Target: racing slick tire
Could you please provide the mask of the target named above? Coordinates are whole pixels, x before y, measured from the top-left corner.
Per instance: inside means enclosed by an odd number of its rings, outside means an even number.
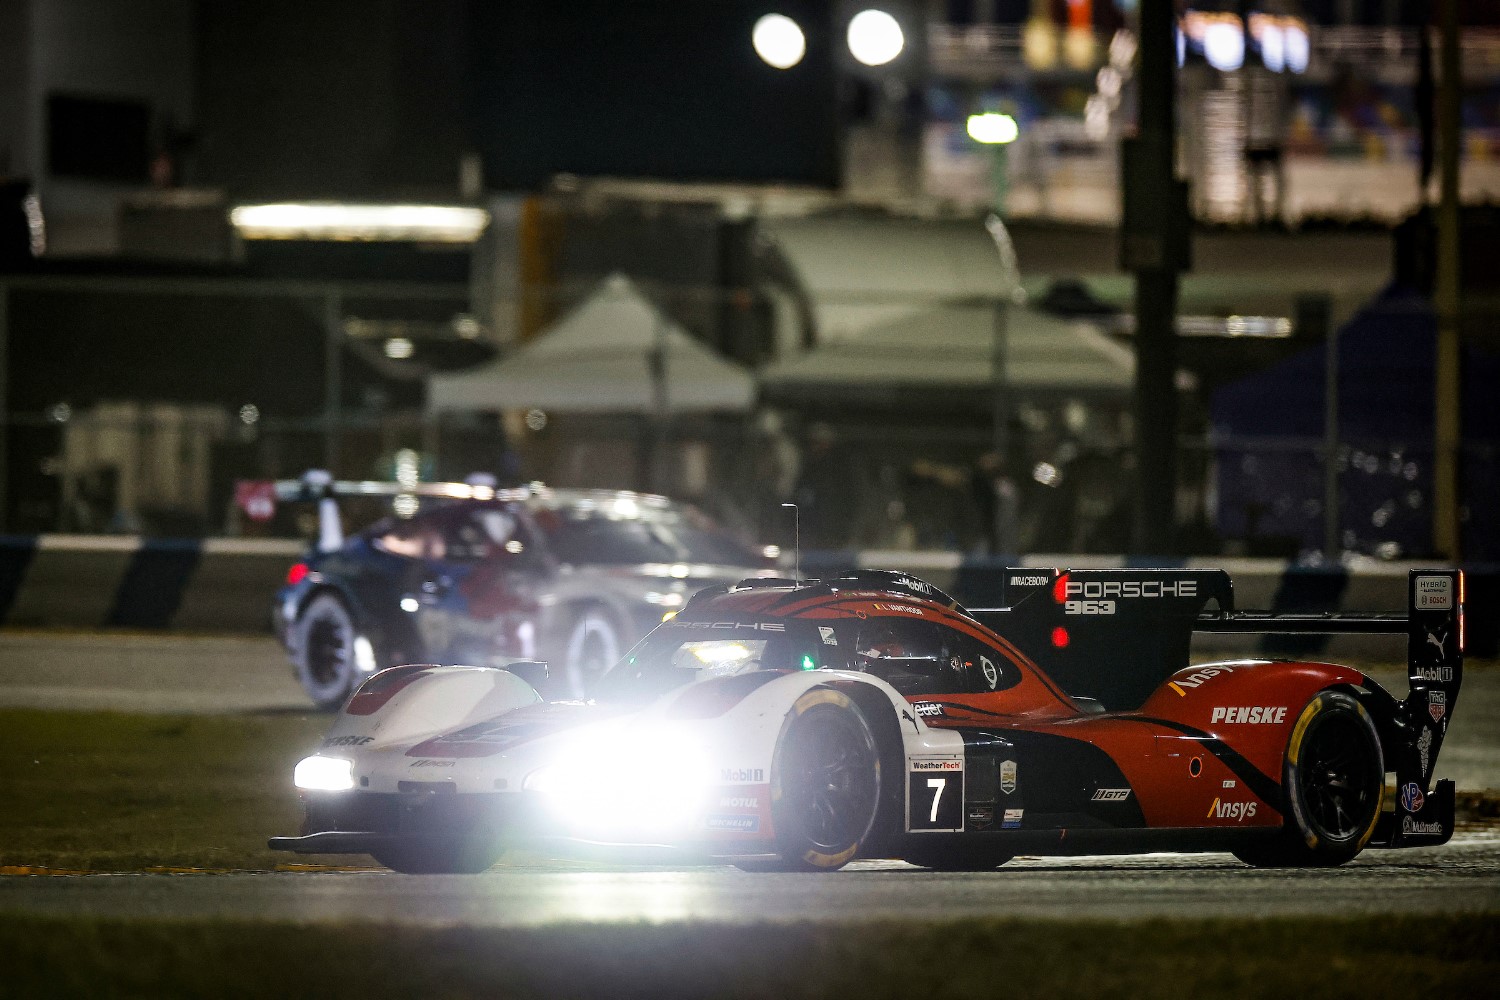
[[[502,849],[498,843],[488,838],[468,838],[462,840],[432,844],[417,844],[393,846],[376,851],[372,855],[379,864],[398,872],[408,874],[479,874],[490,868],[500,857]]]
[[[597,679],[616,662],[624,651],[621,631],[611,615],[597,604],[580,608],[564,620],[552,645],[554,652],[551,660],[561,668],[558,677],[561,697],[581,700],[587,697]]]
[[[334,710],[340,707],[356,685],[358,671],[355,655],[355,642],[359,634],[349,610],[337,596],[326,592],[313,598],[296,622],[296,652],[294,663],[297,677],[303,688],[320,710]]]
[[[903,859],[913,865],[938,871],[966,872],[993,870],[1009,862],[1015,856],[1010,853],[996,849],[993,845],[978,843],[963,843],[947,845],[920,845],[903,851]]]
[[[1289,739],[1283,772],[1283,787],[1287,805],[1285,826],[1274,839],[1240,848],[1233,853],[1242,861],[1255,867],[1333,867],[1355,858],[1369,841],[1381,813],[1385,776],[1382,748],[1373,722],[1362,704],[1350,694],[1327,689],[1313,698],[1302,711]]]
[[[874,732],[864,714],[844,693],[824,688],[815,688],[802,694],[794,703],[780,734],[771,770],[771,809],[776,838],[776,859],[747,861],[739,866],[751,871],[834,871],[853,860],[872,833],[881,796],[880,754]]]

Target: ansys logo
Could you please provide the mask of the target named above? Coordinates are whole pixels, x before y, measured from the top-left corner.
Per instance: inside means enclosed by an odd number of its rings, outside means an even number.
[[[1243,821],[1253,818],[1256,812],[1256,803],[1243,801],[1237,802],[1226,802],[1217,797],[1210,808],[1207,818],[1216,819],[1228,819],[1238,821]]]

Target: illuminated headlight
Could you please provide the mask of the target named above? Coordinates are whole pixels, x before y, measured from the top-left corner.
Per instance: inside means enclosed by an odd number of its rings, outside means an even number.
[[[339,791],[351,789],[354,785],[352,774],[352,762],[348,760],[315,755],[302,759],[294,768],[294,783],[300,790]]]
[[[667,729],[659,732],[599,734],[568,747],[555,761],[530,773],[522,784],[525,790],[543,795],[553,816],[576,833],[603,837],[648,834],[682,828],[700,814],[715,778],[709,756],[694,738]]]

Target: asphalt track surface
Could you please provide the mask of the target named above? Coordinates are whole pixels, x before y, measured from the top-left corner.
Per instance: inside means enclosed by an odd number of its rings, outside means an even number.
[[[726,866],[652,867],[557,862],[544,864],[503,863],[482,876],[407,876],[381,871],[314,870],[297,872],[19,876],[0,877],[0,912],[133,917],[156,916],[516,927],[568,922],[750,922],[949,919],[980,915],[1062,919],[1466,912],[1500,910],[1500,831],[1491,826],[1462,830],[1446,847],[1395,852],[1369,851],[1339,870],[1256,871],[1223,854],[1054,859],[1020,858],[993,873],[932,873],[897,862],[859,862],[833,875],[750,874]],[[301,711],[310,707],[270,639],[0,632],[0,706],[187,713]],[[1457,778],[1462,791],[1500,787],[1500,672],[1492,667],[1471,671],[1439,767],[1439,775]],[[1400,671],[1375,671],[1378,678],[1400,692]]]
[[[728,867],[602,869],[564,863],[527,867],[498,867],[480,876],[410,876],[378,871],[44,876],[0,878],[0,912],[105,917],[227,918],[308,922],[364,922],[425,926],[531,927],[550,924],[703,921],[715,923],[908,921],[1004,916],[1046,919],[1118,919],[1453,913],[1500,910],[1500,836],[1492,830],[1463,831],[1446,847],[1393,852],[1369,851],[1339,870],[1251,870],[1228,855],[1153,855],[1080,859],[1021,858],[992,873],[935,873],[896,862],[858,862],[839,872],[821,875],[744,873]]]

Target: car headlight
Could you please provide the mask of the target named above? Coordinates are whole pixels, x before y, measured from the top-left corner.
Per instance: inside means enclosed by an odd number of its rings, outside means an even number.
[[[351,760],[314,755],[303,759],[296,765],[293,776],[295,786],[300,789],[322,791],[340,791],[354,788]]]

